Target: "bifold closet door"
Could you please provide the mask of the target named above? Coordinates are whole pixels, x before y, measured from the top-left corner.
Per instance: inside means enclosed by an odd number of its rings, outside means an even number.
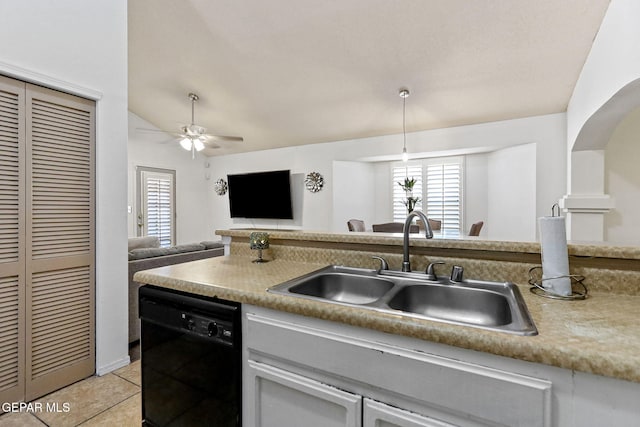
[[[28,84],[26,90],[26,228],[26,400],[32,399],[91,375],[95,369],[95,307],[94,194],[95,102]]]
[[[25,223],[23,219],[25,215],[24,208],[24,155],[25,151],[24,104],[25,84],[0,76],[0,402],[16,402],[22,400],[24,396],[25,359],[24,348],[25,331],[24,316],[25,267],[24,236]]]

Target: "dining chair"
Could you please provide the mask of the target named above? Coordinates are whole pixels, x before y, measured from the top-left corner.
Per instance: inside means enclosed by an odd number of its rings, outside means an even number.
[[[347,221],[348,229],[350,232],[364,232],[365,230],[365,224],[363,220],[353,219],[351,219]]]
[[[479,236],[479,234],[483,226],[483,221],[480,221],[473,224],[472,225],[469,232],[469,236]]]

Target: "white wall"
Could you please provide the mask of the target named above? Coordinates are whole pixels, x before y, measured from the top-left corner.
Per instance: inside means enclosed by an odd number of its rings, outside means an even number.
[[[488,189],[487,218],[485,222],[488,234],[492,239],[501,240],[512,240],[535,241],[537,216],[536,198],[531,195],[536,194],[536,144],[532,143],[495,151],[489,154],[487,165],[488,174],[487,185]],[[545,215],[550,215],[551,205],[548,205],[549,212]]]
[[[374,185],[376,189],[374,196],[374,218],[372,219],[372,223],[381,223],[393,221],[393,192],[390,187],[387,192],[381,190],[391,182],[392,176],[392,168],[388,162],[373,163],[374,173]]]
[[[298,147],[291,147],[215,157],[210,157],[212,181],[222,178],[226,180],[228,174],[289,169],[292,175],[292,193],[294,209],[294,220],[258,220],[230,219],[228,195],[218,196],[214,194],[210,200],[212,207],[212,224],[215,229],[224,229],[238,227],[303,228],[307,230],[330,230],[332,226],[331,215],[332,211],[333,185],[332,175],[334,151],[326,149],[323,144],[318,144]],[[304,176],[313,171],[319,172],[325,179],[325,184],[322,190],[316,193],[312,193],[304,189]]]
[[[567,109],[567,138],[569,151],[575,146],[584,150],[583,145],[588,147],[599,141],[590,141],[591,136],[589,132],[579,134],[589,119],[619,91],[640,78],[640,50],[637,45],[640,41],[640,2],[636,0],[612,0],[600,28],[575,87]],[[615,122],[619,120],[618,111],[613,111]],[[605,122],[598,125],[601,127],[609,124],[610,119],[605,118]],[[577,138],[585,140],[576,143]]]
[[[489,219],[488,200],[489,202],[488,165],[488,153],[482,153],[465,156],[464,166],[463,203],[463,231],[468,232],[472,223],[480,221],[484,222],[483,228],[481,229],[480,236],[493,238],[489,233],[492,223]],[[495,225],[493,228],[498,229]]]
[[[536,200],[534,218],[547,213],[547,208],[558,201],[566,191],[566,119],[564,113],[505,121],[411,133],[407,134],[407,147],[411,153],[426,153],[469,150],[479,147],[490,147],[498,149],[535,142],[536,152],[527,168],[535,170],[537,194],[528,195]],[[384,156],[399,156],[402,146],[402,135],[385,136],[283,148],[248,153],[211,157],[212,180],[226,178],[226,174],[266,170],[291,169],[293,173],[307,174],[312,171],[320,172],[325,178],[324,190],[314,194],[304,190],[302,211],[296,225],[307,230],[331,230],[334,225],[333,214],[334,189],[346,183],[333,179],[333,161],[375,161]],[[239,227],[238,221],[231,221],[228,209],[228,197],[213,196],[212,203],[213,226],[217,229]],[[376,195],[375,222],[384,222],[387,209],[379,204],[389,203],[390,194],[379,191],[381,183],[389,182],[388,173],[383,168],[388,166],[375,165]],[[253,226],[283,227],[282,222],[276,223],[252,222]]]
[[[142,166],[174,170],[176,174],[176,230],[177,244],[198,242],[215,238],[211,218],[211,205],[210,200],[214,193],[213,184],[215,180],[211,178],[211,167],[206,167],[210,160],[198,152],[193,160],[191,153],[181,148],[178,143],[174,141],[171,135],[160,133],[141,132],[136,129],[156,129],[154,126],[129,111],[128,170],[128,204],[133,210],[128,216],[128,236],[137,236],[136,205],[136,166]]]
[[[630,113],[619,125],[614,132],[605,150],[605,192],[616,199],[616,208],[605,215],[605,240],[612,242],[637,245],[640,240],[640,171],[638,161],[640,157],[640,107]]]
[[[334,161],[333,166],[333,177],[334,181],[342,183],[338,186],[334,186],[333,197],[333,222],[332,231],[339,232],[348,232],[347,222],[350,218],[364,220],[366,229],[370,229],[375,220],[375,194],[376,194],[374,165],[370,163],[356,162]]]
[[[98,98],[96,113],[96,181],[97,193],[96,276],[96,365],[98,373],[103,373],[128,363],[127,251],[126,200],[127,177],[126,170],[127,112],[127,0],[66,0],[58,3],[46,0],[0,1],[0,73],[85,96]]]

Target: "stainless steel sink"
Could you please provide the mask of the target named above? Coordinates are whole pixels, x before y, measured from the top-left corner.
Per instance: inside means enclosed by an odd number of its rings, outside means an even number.
[[[484,326],[500,326],[509,324],[513,321],[508,299],[502,295],[484,290],[445,285],[409,285],[399,290],[388,302],[389,307],[393,309],[431,317]]]
[[[315,275],[304,281],[288,288],[289,293],[298,294],[316,297],[332,301],[353,304],[364,304],[371,303],[379,299],[389,291],[394,285],[392,281],[379,278],[341,272],[329,273]]]
[[[536,335],[537,331],[517,286],[513,283],[466,280],[453,283],[447,277],[429,281],[426,275],[396,272],[392,275],[384,275],[372,270],[335,266],[330,266],[310,274],[270,288],[270,292],[363,308],[412,317],[445,322],[522,335]]]

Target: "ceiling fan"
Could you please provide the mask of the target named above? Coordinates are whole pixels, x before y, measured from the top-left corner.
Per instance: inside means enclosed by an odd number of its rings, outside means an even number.
[[[191,151],[193,160],[195,157],[195,153],[201,151],[206,148],[211,148],[213,149],[220,148],[220,145],[214,143],[211,141],[232,142],[239,142],[243,141],[243,137],[233,136],[225,136],[206,134],[206,128],[195,124],[194,116],[195,104],[199,97],[196,93],[189,93],[188,96],[191,101],[191,124],[180,127],[180,132],[166,132],[170,134],[175,135],[178,139],[180,146],[186,150]],[[145,129],[149,131],[155,131],[150,129]],[[166,131],[157,131],[158,132],[164,132]]]

